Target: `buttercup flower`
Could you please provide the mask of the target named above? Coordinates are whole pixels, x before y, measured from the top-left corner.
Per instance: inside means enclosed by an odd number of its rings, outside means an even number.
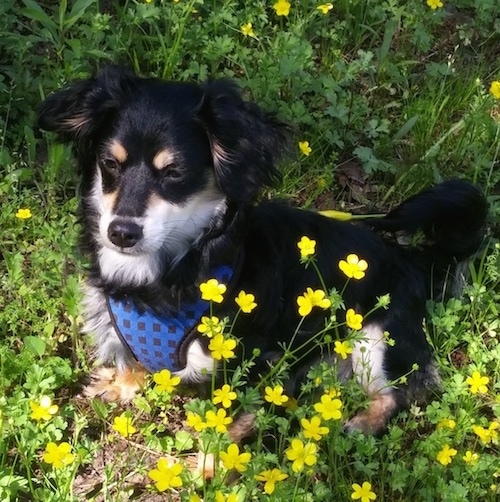
[[[175,387],[180,383],[181,379],[179,376],[172,376],[170,371],[168,369],[164,369],[159,372],[153,374],[153,379],[156,384],[156,389],[160,392],[172,393]]]
[[[197,330],[201,333],[210,338],[217,334],[222,333],[223,328],[223,324],[221,322],[218,317],[214,316],[210,317],[206,316],[202,316],[201,323],[197,326]]]
[[[273,7],[275,11],[278,16],[288,16],[290,11],[291,5],[287,0],[278,0],[278,2],[273,5]]]
[[[248,23],[241,25],[240,29],[242,34],[245,36],[249,36],[250,37],[255,38],[255,32],[254,34],[252,23],[248,22],[250,23]]]
[[[451,463],[453,458],[457,453],[457,450],[453,448],[450,448],[449,445],[445,445],[442,449],[437,455],[437,460],[443,465],[447,465]]]
[[[214,390],[214,396],[212,400],[213,404],[217,404],[221,403],[224,408],[230,408],[233,400],[235,400],[237,396],[236,392],[232,391],[230,385],[226,384],[220,389]]]
[[[473,394],[479,393],[484,394],[488,392],[487,383],[488,385],[489,379],[487,376],[481,376],[480,371],[474,371],[471,376],[466,379],[466,383],[470,386],[470,392]]]
[[[287,458],[292,461],[292,468],[293,472],[298,473],[304,468],[304,464],[311,466],[317,462],[317,455],[316,457],[317,447],[315,443],[308,443],[304,444],[300,439],[295,438],[291,440],[291,445],[285,452]]]
[[[479,455],[476,453],[471,452],[473,451],[468,450],[462,458],[463,461],[467,463],[472,465],[476,463],[479,458]]]
[[[186,424],[190,427],[194,429],[195,431],[199,432],[205,428],[206,424],[203,420],[201,416],[196,413],[188,411],[186,417]]]
[[[327,298],[325,298],[326,294],[323,290],[319,290],[313,291],[312,288],[307,288],[306,292],[301,296],[297,297],[297,303],[299,307],[298,311],[299,315],[305,317],[311,312],[313,307],[319,307],[323,309],[328,309],[331,305],[331,301]]]
[[[30,209],[26,208],[19,208],[15,215],[18,219],[22,219],[22,220],[31,218],[32,216]]]
[[[451,419],[442,419],[437,425],[437,429],[442,429],[446,428],[451,429],[453,430],[456,426],[456,424],[455,420]]]
[[[306,236],[302,236],[301,240],[297,243],[298,249],[299,247],[301,257],[304,258],[314,255],[315,251],[316,241],[310,239]]]
[[[308,141],[303,141],[298,143],[300,151],[306,156],[308,156],[311,154],[312,150]]]
[[[368,263],[364,260],[359,258],[356,254],[349,254],[345,260],[340,260],[338,265],[340,269],[348,278],[361,279],[365,276],[365,272],[368,267]]]
[[[273,388],[269,386],[265,387],[265,395],[264,397],[267,402],[274,404],[278,406],[281,406],[288,401],[289,397],[283,394],[283,388],[281,385],[277,385]]]
[[[347,341],[335,341],[334,344],[334,350],[344,361],[347,357],[347,356],[353,352],[353,350],[349,342]]]
[[[350,328],[354,330],[361,330],[362,328],[363,317],[361,314],[357,314],[352,308],[349,308],[346,313],[346,325]]]
[[[113,422],[112,429],[119,433],[123,437],[127,438],[128,437],[136,432],[136,428],[132,424],[132,419],[123,413],[119,416],[115,417]]]
[[[333,9],[333,4],[331,3],[325,3],[327,4],[322,4],[318,6],[317,5],[317,10],[318,10],[324,14],[326,15],[329,11]]]
[[[70,464],[74,461],[75,455],[71,453],[71,446],[68,442],[63,442],[58,445],[53,442],[49,442],[43,455],[43,461],[48,464],[52,464],[53,467],[57,469]]]
[[[238,502],[239,500],[238,495],[235,493],[231,493],[226,496],[220,491],[216,491],[215,496],[215,502]]]
[[[270,496],[275,490],[275,486],[277,482],[285,480],[288,476],[287,474],[276,468],[271,469],[273,470],[265,470],[255,476],[256,480],[264,482],[264,492]]]
[[[496,443],[498,438],[498,434],[497,430],[500,426],[499,422],[493,421],[487,429],[481,426],[474,425],[472,428],[473,432],[480,438],[481,442],[487,445],[490,443]]]
[[[319,402],[314,404],[314,410],[321,414],[321,415],[324,420],[337,420],[341,419],[342,413],[341,411],[342,407],[342,401],[336,397],[327,393],[322,395]]]
[[[223,300],[223,295],[226,291],[227,288],[224,284],[220,284],[216,279],[212,278],[206,282],[200,284],[199,288],[201,292],[201,296],[203,300],[210,301],[217,303],[221,303]]]
[[[240,292],[235,300],[237,304],[241,309],[243,313],[250,313],[257,305],[255,302],[255,296],[252,294],[247,294],[244,290],[240,291]]]
[[[240,454],[238,445],[232,442],[229,446],[226,452],[220,452],[220,458],[224,467],[229,470],[234,469],[241,473],[247,470],[247,465],[251,458],[251,453],[245,452]]]
[[[237,344],[236,340],[232,338],[225,338],[223,334],[216,334],[211,340],[208,347],[211,352],[212,357],[217,360],[225,359],[229,359],[235,357],[234,350]]]
[[[221,433],[225,433],[227,430],[227,426],[233,422],[232,418],[226,416],[227,414],[225,409],[218,409],[216,414],[213,410],[208,410],[205,417],[206,423],[206,427],[215,428],[217,432]]]
[[[43,420],[48,421],[54,415],[58,412],[58,406],[52,403],[50,396],[41,396],[39,403],[32,401],[29,402],[29,405],[32,411],[30,418],[37,421]]]
[[[351,485],[353,492],[351,495],[351,500],[359,500],[362,502],[368,502],[376,499],[376,494],[372,491],[372,487],[371,483],[367,482],[363,482],[362,486],[356,483]]]
[[[328,427],[321,426],[321,418],[318,416],[314,416],[309,420],[305,418],[300,420],[301,425],[303,429],[303,434],[306,439],[313,439],[318,441],[325,435],[330,431]]]
[[[493,81],[491,84],[489,91],[496,99],[500,99],[500,81]]]
[[[440,0],[427,0],[427,4],[432,10],[436,10],[438,8],[442,8],[443,6],[443,2]]]
[[[169,489],[182,487],[183,483],[180,475],[183,469],[181,464],[170,462],[167,458],[163,457],[157,461],[157,468],[148,472],[148,476],[153,480],[158,491],[163,492]]]

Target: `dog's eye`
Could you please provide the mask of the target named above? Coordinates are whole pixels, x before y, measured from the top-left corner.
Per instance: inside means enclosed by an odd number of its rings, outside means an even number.
[[[119,169],[119,165],[117,161],[113,159],[109,158],[104,158],[106,159],[101,160],[101,164],[102,168],[106,170],[109,174],[114,174],[118,173]]]
[[[166,178],[175,179],[182,177],[182,173],[179,169],[176,163],[168,163],[162,170],[162,172]]]

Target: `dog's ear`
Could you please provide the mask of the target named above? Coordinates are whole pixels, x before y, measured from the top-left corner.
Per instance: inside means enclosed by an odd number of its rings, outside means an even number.
[[[137,78],[131,70],[115,65],[107,65],[91,78],[73,83],[65,89],[58,91],[47,97],[45,101],[40,105],[38,112],[38,127],[44,130],[56,132],[61,141],[66,142],[73,141],[77,143],[84,138],[88,138],[98,131],[107,118],[117,109],[134,86]]]
[[[210,139],[216,179],[221,190],[232,200],[245,203],[253,201],[262,187],[274,185],[280,178],[276,163],[289,147],[289,131],[287,126],[262,110],[254,103],[244,101],[238,88],[234,83],[226,80],[207,82],[203,87],[204,95],[198,113],[198,117],[204,126]]]

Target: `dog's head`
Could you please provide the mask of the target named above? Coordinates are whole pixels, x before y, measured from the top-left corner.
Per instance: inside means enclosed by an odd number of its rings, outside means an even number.
[[[287,143],[287,128],[253,104],[243,100],[236,86],[225,80],[208,82],[202,86],[141,78],[128,70],[117,66],[107,66],[91,78],[76,83],[48,97],[39,109],[39,124],[42,129],[56,132],[62,141],[72,142],[82,175],[85,211],[95,227],[92,233],[102,269],[108,261],[117,261],[129,270],[134,257],[146,257],[151,261],[147,271],[134,279],[134,283],[146,283],[157,275],[160,258],[178,259],[208,228],[214,215],[228,203],[247,204],[253,201],[263,187],[272,185],[279,177],[275,162]]]

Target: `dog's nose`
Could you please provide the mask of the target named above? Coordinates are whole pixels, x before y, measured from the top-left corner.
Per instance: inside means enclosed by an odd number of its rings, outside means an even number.
[[[121,248],[129,248],[134,246],[141,239],[143,234],[141,226],[133,222],[129,222],[121,220],[115,220],[108,226],[108,237],[112,243]]]

